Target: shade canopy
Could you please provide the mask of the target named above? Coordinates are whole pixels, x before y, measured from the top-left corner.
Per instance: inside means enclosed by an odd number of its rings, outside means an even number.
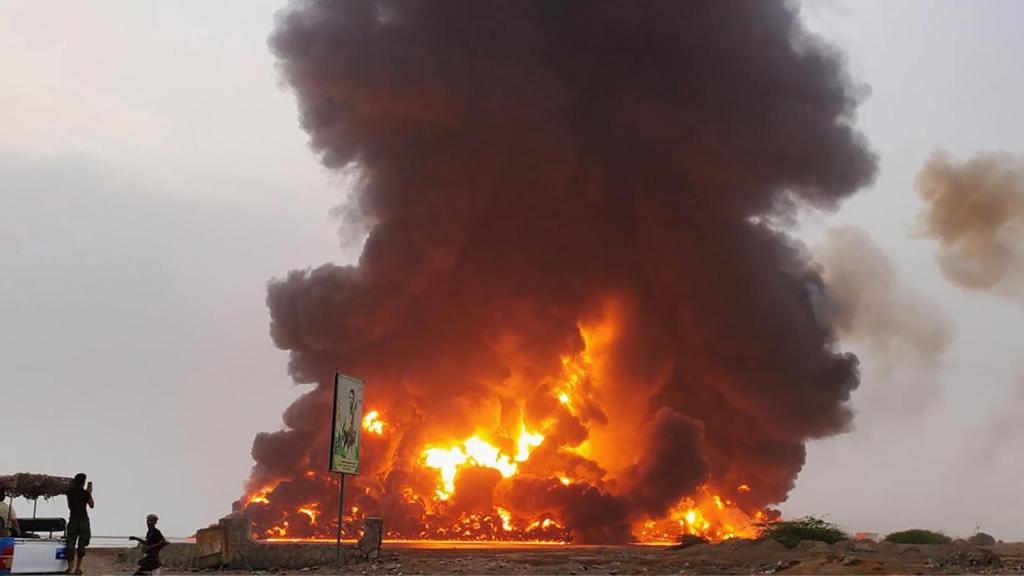
[[[69,478],[53,476],[42,474],[18,473],[12,475],[0,476],[0,485],[6,492],[8,496],[36,499],[41,496],[48,499],[57,496],[66,494],[73,485],[73,480]]]

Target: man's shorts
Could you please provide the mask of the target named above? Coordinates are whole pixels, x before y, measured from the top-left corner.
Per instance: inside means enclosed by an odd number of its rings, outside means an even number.
[[[67,547],[68,558],[70,559],[71,553],[77,549],[77,553],[79,557],[84,556],[85,550],[89,544],[91,537],[91,530],[89,520],[87,519],[69,519],[66,529]]]

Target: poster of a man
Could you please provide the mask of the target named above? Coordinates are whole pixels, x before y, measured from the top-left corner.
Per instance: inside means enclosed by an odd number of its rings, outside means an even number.
[[[330,471],[351,474],[358,473],[361,426],[363,403],[363,381],[338,373],[336,377],[334,400],[334,408],[330,465]]]

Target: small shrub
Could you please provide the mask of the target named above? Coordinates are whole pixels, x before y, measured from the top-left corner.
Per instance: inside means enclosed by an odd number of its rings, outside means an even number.
[[[802,541],[818,541],[831,544],[850,538],[845,532],[837,526],[818,518],[810,517],[805,517],[794,520],[780,521],[765,523],[760,526],[760,538],[774,540],[789,548],[795,547]]]
[[[970,544],[980,546],[990,546],[996,544],[996,541],[994,537],[986,533],[982,532],[978,532],[966,540]]]
[[[952,541],[950,537],[938,532],[921,529],[910,529],[891,533],[886,536],[884,540],[888,542],[903,544],[947,544]]]

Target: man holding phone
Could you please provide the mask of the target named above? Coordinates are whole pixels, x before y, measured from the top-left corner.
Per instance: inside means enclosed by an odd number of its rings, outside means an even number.
[[[69,518],[66,530],[67,543],[66,554],[69,563],[67,573],[81,575],[81,564],[91,537],[90,523],[87,508],[94,508],[94,501],[92,495],[92,482],[86,483],[86,474],[80,473],[74,477],[74,484],[66,494],[69,511]]]

